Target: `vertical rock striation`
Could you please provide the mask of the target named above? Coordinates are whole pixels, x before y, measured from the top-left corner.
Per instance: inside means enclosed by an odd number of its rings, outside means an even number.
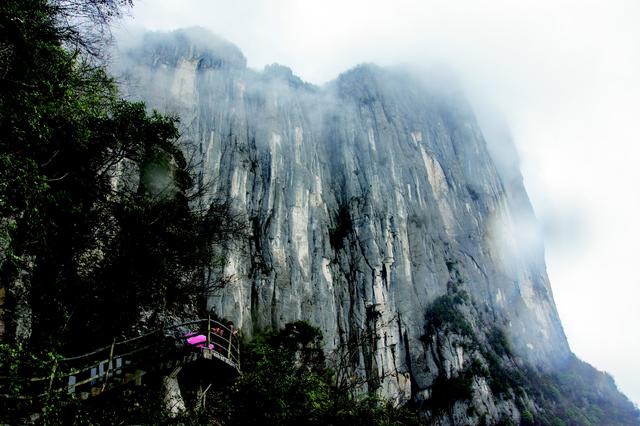
[[[462,370],[468,356],[455,333],[430,343],[425,337],[427,308],[439,297],[459,290],[471,296],[466,315],[504,331],[519,360],[543,369],[564,363],[571,354],[556,311],[540,245],[523,240],[520,222],[533,216],[518,170],[499,173],[472,112],[460,94],[432,89],[403,72],[362,64],[321,87],[306,84],[284,66],[272,65],[259,72],[246,68],[246,60],[237,48],[210,35],[179,31],[168,34],[147,34],[142,46],[122,53],[118,70],[131,96],[146,100],[151,107],[181,115],[184,146],[193,154],[202,183],[210,184],[213,195],[231,198],[251,226],[251,237],[244,248],[230,252],[227,272],[238,280],[208,302],[218,313],[231,318],[246,334],[302,319],[323,329],[328,352],[354,340],[362,343],[350,369],[369,378],[368,388],[402,401],[427,397],[438,375],[451,376]],[[499,406],[486,399],[487,383],[475,377],[476,406],[486,405],[485,413],[510,412],[510,404]]]

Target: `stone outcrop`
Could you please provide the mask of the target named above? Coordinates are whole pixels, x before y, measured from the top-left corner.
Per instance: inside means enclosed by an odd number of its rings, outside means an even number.
[[[467,355],[453,336],[443,337],[436,350],[424,341],[427,307],[440,296],[446,295],[452,283],[470,295],[478,319],[503,329],[516,355],[528,364],[544,369],[563,363],[571,354],[555,308],[540,244],[522,240],[521,223],[533,216],[518,170],[495,162],[471,110],[459,92],[436,89],[404,72],[360,64],[322,87],[307,84],[282,65],[273,65],[260,72],[248,69],[242,53],[230,44],[200,32],[180,31],[168,34],[149,34],[140,47],[120,53],[117,71],[129,96],[146,100],[150,107],[181,116],[182,141],[203,185],[209,186],[211,196],[231,198],[250,226],[251,235],[247,243],[229,253],[226,273],[235,275],[235,283],[208,301],[220,315],[230,318],[247,334],[301,319],[321,328],[329,352],[363,331],[370,336],[352,368],[369,377],[369,388],[401,401],[427,399],[435,378],[462,370]],[[512,419],[520,416],[510,402],[493,402],[481,377],[475,376],[474,405],[495,418],[513,410]]]

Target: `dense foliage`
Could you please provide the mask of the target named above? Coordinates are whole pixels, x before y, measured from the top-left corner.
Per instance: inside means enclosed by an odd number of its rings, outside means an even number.
[[[0,287],[7,289],[8,331],[46,346],[61,346],[67,350],[83,350],[130,332],[144,310],[152,315],[202,307],[203,269],[213,257],[212,244],[241,230],[225,203],[196,204],[201,194],[177,142],[176,118],[147,113],[143,104],[119,100],[114,83],[86,50],[96,48],[95,41],[88,40],[69,23],[92,19],[96,25],[104,24],[124,1],[10,0],[0,3],[0,72],[1,84],[0,111]]]
[[[529,424],[541,423],[560,426],[567,425],[630,425],[637,424],[639,420],[637,410],[631,402],[619,393],[613,380],[608,374],[598,371],[590,365],[572,356],[553,374],[526,369],[524,376],[508,374],[509,384],[515,388],[522,389],[537,400],[544,409],[537,417],[532,415],[532,420]]]
[[[60,356],[54,353],[46,351],[36,352],[27,350],[20,344],[13,345],[7,344],[0,344],[0,370],[4,376],[0,383],[0,421],[18,425],[23,420],[20,415],[29,410],[37,398],[40,406],[41,420],[50,423],[60,423],[59,418],[61,403],[64,398],[64,394],[51,389],[60,377],[60,372],[57,367]],[[25,378],[39,378],[36,382]],[[36,395],[42,395],[39,399]]]
[[[205,273],[212,265],[225,263],[216,258],[216,247],[240,235],[242,226],[225,202],[205,200],[178,143],[177,118],[147,112],[144,104],[120,100],[115,83],[99,64],[108,34],[108,24],[131,0],[9,0],[0,2],[0,321],[3,337],[9,342],[1,347],[0,373],[3,414],[26,415],[22,408],[40,413],[40,421],[57,423],[50,409],[62,395],[57,391],[57,353],[71,354],[90,350],[121,336],[131,336],[164,322],[166,317],[194,316],[202,313],[207,292],[217,284]],[[29,377],[48,378],[52,379],[29,382]]]

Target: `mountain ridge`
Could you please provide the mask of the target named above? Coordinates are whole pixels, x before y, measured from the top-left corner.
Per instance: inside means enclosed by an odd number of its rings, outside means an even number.
[[[307,84],[286,67],[273,64],[261,72],[249,69],[240,50],[221,40],[203,47],[201,30],[185,30],[146,37],[141,48],[122,52],[115,70],[124,76],[123,89],[164,112],[177,113],[183,120],[183,141],[198,159],[200,180],[211,183],[216,197],[227,197],[246,218],[253,234],[242,248],[231,252],[224,272],[237,278],[237,282],[209,300],[209,307],[232,320],[248,335],[267,328],[276,329],[291,321],[306,320],[324,330],[328,352],[359,336],[374,336],[363,344],[352,366],[353,373],[368,378],[363,391],[377,393],[400,402],[430,401],[440,380],[449,381],[464,376],[475,363],[491,359],[456,330],[438,330],[445,344],[428,345],[424,340],[430,310],[440,298],[468,294],[469,300],[449,306],[452,317],[494,324],[507,336],[510,350],[497,355],[499,365],[527,365],[539,372],[552,372],[573,359],[555,307],[540,242],[520,239],[521,229],[535,219],[518,170],[495,163],[471,108],[463,99],[409,78],[408,74],[368,64],[359,65],[321,87]],[[427,403],[423,410],[442,424],[497,422],[501,419],[522,420],[524,411],[544,412],[546,406],[538,400],[528,404],[512,387],[504,401],[479,381],[483,370],[473,372],[469,401],[454,401],[446,416]]]

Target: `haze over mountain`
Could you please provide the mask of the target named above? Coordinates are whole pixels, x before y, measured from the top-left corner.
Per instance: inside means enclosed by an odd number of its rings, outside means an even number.
[[[601,369],[611,371],[627,394],[640,404],[640,368],[635,356],[640,350],[635,326],[640,320],[640,312],[635,306],[640,287],[634,268],[635,244],[640,235],[636,218],[640,213],[640,197],[634,187],[640,179],[638,144],[634,143],[640,131],[636,98],[640,97],[640,34],[636,23],[640,18],[640,4],[634,0],[591,1],[559,0],[492,1],[378,0],[323,1],[261,0],[233,3],[217,0],[187,0],[179,2],[161,0],[137,3],[131,19],[123,26],[124,38],[133,36],[132,26],[162,30],[201,25],[235,42],[246,54],[249,66],[259,69],[272,62],[287,64],[306,81],[321,83],[334,79],[339,73],[361,62],[374,62],[380,65],[406,63],[418,65],[435,61],[445,62],[458,74],[486,135],[498,111],[511,133],[521,157],[524,179],[544,235],[548,269],[559,311],[572,349]]]
[[[303,319],[323,329],[328,352],[356,340],[361,345],[347,367],[366,380],[366,388],[402,402],[414,401],[441,423],[516,420],[551,412],[545,382],[537,374],[558,376],[558,368],[573,373],[581,385],[588,384],[604,397],[603,411],[621,413],[620,424],[632,424],[633,410],[609,378],[574,359],[561,326],[546,273],[542,244],[530,230],[534,219],[509,138],[497,138],[488,144],[467,101],[457,87],[438,73],[419,79],[407,71],[366,64],[353,68],[321,87],[306,83],[285,66],[273,64],[260,72],[246,68],[246,60],[239,48],[200,29],[145,34],[140,45],[121,51],[116,68],[130,97],[144,99],[150,106],[182,117],[182,142],[197,166],[201,182],[211,187],[211,197],[229,198],[251,226],[251,239],[242,247],[232,251],[225,272],[237,280],[208,302],[218,313],[231,319],[247,333]],[[447,415],[438,412],[443,386],[463,387],[463,394],[446,401]],[[567,396],[566,405],[595,404],[592,399]],[[522,377],[516,384],[510,376]]]

